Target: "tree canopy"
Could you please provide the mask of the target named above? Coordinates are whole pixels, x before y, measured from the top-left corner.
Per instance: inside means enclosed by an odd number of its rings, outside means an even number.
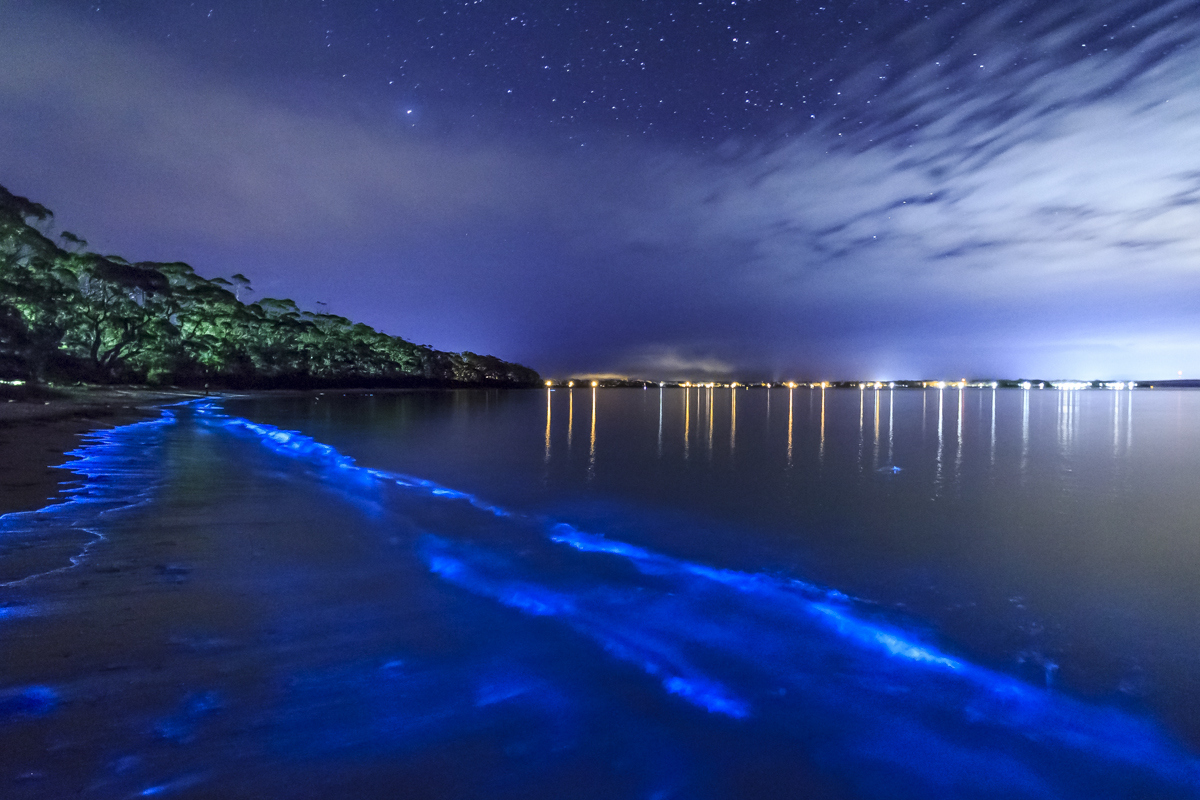
[[[53,380],[245,387],[362,386],[410,385],[423,383],[532,384],[540,380],[535,370],[490,356],[438,351],[336,315],[301,310],[293,300],[269,298],[243,303],[252,286],[243,274],[207,280],[186,263],[129,262],[118,256],[89,252],[85,240],[67,231],[52,237],[53,215],[47,208],[0,187],[0,377],[41,382]]]

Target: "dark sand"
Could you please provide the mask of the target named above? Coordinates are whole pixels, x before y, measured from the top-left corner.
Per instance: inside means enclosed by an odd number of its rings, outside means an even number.
[[[155,409],[164,404],[194,398],[196,394],[127,388],[57,390],[53,393],[23,392],[12,398],[0,397],[0,514],[38,509],[61,499],[62,490],[71,486],[73,477],[69,472],[55,468],[71,460],[65,454],[79,446],[84,433],[131,423],[155,414]]]

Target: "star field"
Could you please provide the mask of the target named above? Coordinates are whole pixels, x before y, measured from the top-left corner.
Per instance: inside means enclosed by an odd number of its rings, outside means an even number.
[[[177,45],[195,58],[215,57],[234,69],[293,76],[346,87],[390,109],[403,121],[527,130],[534,128],[585,140],[597,132],[698,142],[723,140],[731,135],[757,137],[802,127],[840,105],[834,75],[850,53],[871,47],[874,26],[906,26],[936,10],[930,3],[848,2],[763,2],[756,0],[696,0],[692,2],[522,3],[470,0],[466,2],[414,2],[360,3],[298,2],[283,4],[203,3],[175,5],[117,2],[92,5],[93,13]]]
[[[599,134],[695,143],[720,142],[734,136],[754,139],[795,133],[820,122],[865,127],[888,84],[916,66],[914,52],[949,75],[979,54],[952,53],[962,30],[995,7],[979,0],[925,3],[891,0],[723,0],[521,3],[494,0],[357,2],[159,3],[117,1],[90,5],[91,12],[229,69],[338,85],[405,124],[447,129],[543,131],[583,143]],[[1078,31],[1077,53],[1055,53],[1058,59],[1078,59],[1140,42],[1160,26],[1137,24],[1149,3],[1100,11]],[[1011,13],[1009,37],[1033,39],[1078,12],[1056,15],[1031,2]],[[866,63],[877,73],[877,85],[856,86],[853,99],[842,81]],[[992,73],[1017,70],[1036,54],[1014,53],[998,63],[971,65]],[[940,14],[942,21],[912,35],[914,28]],[[895,42],[908,36],[915,48],[895,48]],[[1179,44],[1163,42],[1164,53]]]

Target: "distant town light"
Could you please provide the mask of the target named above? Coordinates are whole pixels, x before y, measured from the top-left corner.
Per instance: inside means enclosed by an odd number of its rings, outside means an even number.
[[[575,384],[576,383],[572,380],[568,381],[568,386],[569,388],[573,388]]]
[[[591,386],[594,387],[598,387],[598,380],[594,380],[591,382]]]
[[[545,382],[545,386],[549,388],[554,384],[551,380],[546,380]]]
[[[1027,381],[1020,383],[1020,387],[1025,390],[1027,390],[1031,389],[1032,384],[1028,381]]]

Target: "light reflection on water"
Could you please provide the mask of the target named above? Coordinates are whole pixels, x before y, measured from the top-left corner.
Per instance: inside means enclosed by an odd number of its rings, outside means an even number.
[[[738,391],[736,385],[730,391],[730,456],[737,450],[738,442]]]
[[[597,399],[598,388],[593,387],[591,401],[591,423],[589,449],[588,472],[588,480],[595,478],[596,439]]]
[[[823,385],[820,390],[821,396],[820,418],[819,445],[818,457],[819,463],[823,465],[824,461],[825,445],[825,430],[826,410],[825,395],[826,389]]]
[[[792,467],[793,457],[793,399],[794,389],[788,388],[788,417],[787,440],[787,465],[789,469]]]

